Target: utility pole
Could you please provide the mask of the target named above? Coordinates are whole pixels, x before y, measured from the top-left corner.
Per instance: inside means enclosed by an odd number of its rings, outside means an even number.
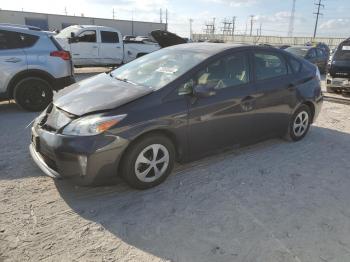
[[[168,29],[168,9],[166,9],[165,17],[166,25],[165,24],[166,28],[166,32]]]
[[[250,18],[251,18],[250,21],[250,36],[252,36],[253,24],[254,19],[254,15],[251,15]]]
[[[324,9],[324,5],[322,4],[322,0],[318,0],[318,3],[315,3],[316,7],[317,5],[317,12],[313,14],[316,14],[316,19],[314,31],[313,38],[317,37],[316,36],[317,29],[318,23],[319,15],[323,15],[324,14],[320,13],[320,7],[323,7]]]
[[[67,16],[68,12],[67,11],[67,7],[65,7],[64,10],[65,15]]]
[[[190,40],[192,40],[193,30],[192,32],[192,27],[193,19],[191,18],[189,19],[190,29]]]
[[[160,23],[164,22],[162,20],[162,9],[160,7]]]
[[[291,13],[290,19],[289,23],[288,36],[291,37],[293,36],[294,26],[295,12],[295,8],[296,0],[291,0],[293,1]]]
[[[232,35],[234,35],[235,28],[236,16],[234,16],[232,20]]]
[[[113,17],[113,21],[115,18],[115,12],[113,7],[112,11]]]

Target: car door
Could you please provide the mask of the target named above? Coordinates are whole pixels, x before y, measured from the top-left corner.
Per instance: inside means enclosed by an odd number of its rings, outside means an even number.
[[[97,32],[96,30],[86,30],[79,33],[75,38],[74,42],[71,43],[71,53],[74,65],[100,65],[99,52],[99,48]]]
[[[121,64],[123,61],[123,46],[120,33],[119,33],[115,31],[110,31],[100,30],[101,42],[99,45],[99,55],[101,60],[101,64],[106,65],[110,65]]]
[[[294,78],[293,74],[288,66],[286,59],[281,53],[270,50],[264,51],[256,51],[252,53],[252,58],[254,66],[255,96],[255,112],[253,122],[254,123],[253,127],[254,137],[257,141],[284,133],[288,124],[290,113],[294,107],[296,94]]]
[[[20,33],[16,32],[8,31],[4,30],[0,30],[0,93],[7,93],[7,86],[12,77],[17,73],[23,71],[27,69],[27,64],[25,52],[21,48],[23,40]]]
[[[189,111],[188,115],[189,119],[188,135],[190,158],[194,159],[206,155],[223,148],[242,145],[249,141],[251,132],[251,116],[253,109],[253,98],[250,96],[253,91],[253,87],[250,81],[251,77],[250,72],[250,65],[247,53],[241,52],[228,55],[206,65],[185,85],[193,87],[194,94],[189,101]],[[210,89],[209,96],[203,97],[197,95],[197,90]]]

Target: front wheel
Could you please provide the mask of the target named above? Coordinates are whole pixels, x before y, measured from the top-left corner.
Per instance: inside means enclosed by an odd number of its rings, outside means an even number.
[[[124,179],[131,187],[139,189],[145,189],[153,187],[163,182],[171,172],[173,168],[175,159],[175,151],[173,143],[167,137],[160,135],[153,135],[142,138],[134,144],[126,151],[126,154],[123,159],[121,170],[121,174]]]
[[[309,130],[311,124],[312,118],[311,112],[309,107],[305,105],[301,105],[293,115],[291,118],[286,136],[287,140],[294,141],[298,141],[304,138],[305,136]]]
[[[24,79],[23,79],[17,83],[14,89],[14,98],[17,104],[21,107],[26,110],[33,111],[41,111],[45,109],[52,100],[53,94],[52,88],[48,82],[43,79],[35,77],[29,77]]]

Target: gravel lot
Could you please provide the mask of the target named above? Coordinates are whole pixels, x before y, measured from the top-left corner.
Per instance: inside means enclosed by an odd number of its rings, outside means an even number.
[[[30,130],[24,128],[37,114],[20,111],[15,104],[0,103],[0,251],[0,261],[187,261],[301,262],[339,262],[350,261],[350,116],[350,106],[325,102],[320,117],[303,142],[291,143],[279,139],[267,141],[250,147],[228,152],[190,164],[179,166],[164,184],[147,191],[132,190],[119,180],[113,185],[94,188],[77,187],[64,180],[56,181],[43,175],[31,160],[27,148],[30,138]]]

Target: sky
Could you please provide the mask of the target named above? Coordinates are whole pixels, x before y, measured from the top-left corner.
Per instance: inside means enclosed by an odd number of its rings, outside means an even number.
[[[253,23],[253,33],[257,34],[257,29],[261,28],[262,35],[287,36],[293,0],[177,0],[61,0],[57,1],[47,0],[19,0],[7,1],[1,0],[0,9],[59,14],[65,14],[65,9],[69,15],[96,17],[112,18],[114,9],[116,19],[131,19],[143,21],[160,22],[160,8],[163,8],[163,22],[165,22],[165,9],[168,9],[168,30],[185,37],[189,37],[190,27],[189,19],[193,19],[192,27],[194,33],[203,33],[205,23],[212,22],[214,17],[217,31],[221,33],[223,19],[232,20],[236,16],[236,33],[250,33],[250,16],[254,14]],[[350,37],[350,0],[322,0],[324,7],[319,11],[324,14],[320,16],[317,36]],[[320,0],[296,0],[296,9],[293,36],[312,36],[314,28],[316,7],[314,3]]]

